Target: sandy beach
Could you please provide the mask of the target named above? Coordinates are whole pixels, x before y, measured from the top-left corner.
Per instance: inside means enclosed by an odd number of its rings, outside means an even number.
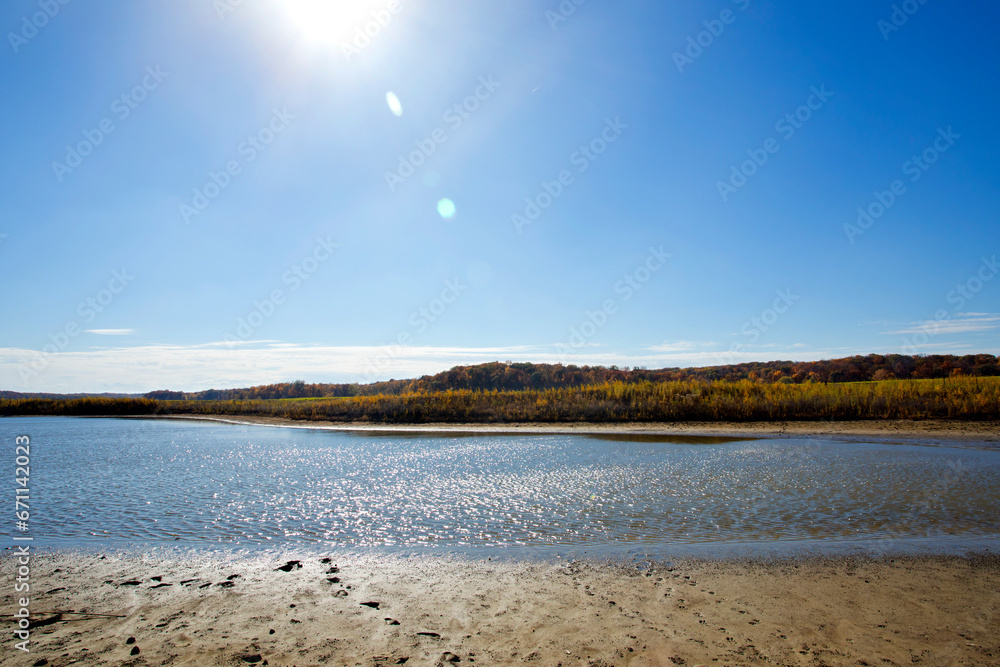
[[[791,437],[854,437],[943,439],[956,441],[973,440],[989,444],[1000,444],[1000,422],[945,420],[891,420],[839,422],[755,422],[597,423],[580,422],[566,423],[455,424],[451,423],[401,424],[346,423],[323,421],[302,421],[268,417],[246,416],[221,417],[189,415],[170,415],[166,416],[135,417],[141,419],[156,418],[201,420],[227,423],[357,431],[408,432],[552,434],[623,434],[664,435],[704,435],[766,437],[786,436]]]
[[[470,561],[458,559],[299,555],[256,557],[53,554],[35,559],[32,574],[32,652],[29,657],[6,647],[1,663],[28,665],[267,665],[271,666],[476,664],[598,667],[634,665],[997,665],[1000,661],[1000,562],[996,556],[796,560],[753,562],[678,561],[647,567],[591,562]],[[8,574],[16,567],[8,551],[1,564]],[[4,593],[4,608],[14,608],[10,588]]]

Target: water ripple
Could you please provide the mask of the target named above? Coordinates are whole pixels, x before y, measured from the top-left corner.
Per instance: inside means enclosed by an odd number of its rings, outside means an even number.
[[[242,545],[308,543],[369,547],[420,545],[467,546],[592,546],[888,538],[1000,536],[1000,451],[803,439],[671,442],[561,435],[531,436],[417,437],[251,427],[208,423],[34,418],[19,420],[18,429],[31,435],[34,533],[51,545],[182,542]]]

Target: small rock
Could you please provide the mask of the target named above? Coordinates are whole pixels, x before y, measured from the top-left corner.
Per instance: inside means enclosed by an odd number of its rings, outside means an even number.
[[[326,574],[336,574],[340,572],[339,567],[335,566],[332,567],[331,567],[327,570]]]
[[[162,581],[162,576],[153,576],[155,577],[151,577],[151,581],[156,582],[158,583]]]
[[[135,580],[131,580],[122,583],[121,586],[138,586],[143,582]]]
[[[48,664],[48,660],[44,658],[41,658],[33,663],[33,667],[42,667]]]
[[[327,557],[320,559],[319,563],[324,564],[329,564],[332,562],[332,558]]]
[[[243,656],[243,660],[248,663],[256,663],[261,662],[262,658],[262,654],[250,654]]]
[[[453,653],[449,652],[445,652],[442,656],[442,660],[446,662],[455,663],[462,661],[459,656]]]
[[[140,651],[139,646],[135,646],[131,649],[130,654],[131,656],[139,655]]]
[[[400,622],[392,618],[387,617],[385,620],[386,624],[392,626],[396,626],[400,625]]]
[[[301,569],[302,566],[300,561],[296,560],[291,560],[285,564],[276,568],[276,571],[290,572],[294,569]]]
[[[135,637],[130,637],[125,641],[126,645],[130,645],[135,643],[136,641]]]
[[[368,601],[360,603],[362,607],[363,606],[369,607],[376,610],[380,608],[381,603],[376,601]]]
[[[340,583],[341,581],[339,577],[330,577],[326,580],[330,583]]]
[[[349,593],[345,590],[342,589],[338,590],[334,593],[335,598],[336,597],[347,597]]]
[[[434,632],[426,631],[416,632],[416,636],[421,636],[433,638],[440,638],[440,634]]]
[[[269,633],[267,634],[271,635],[275,634],[275,630],[273,629],[269,629]]]

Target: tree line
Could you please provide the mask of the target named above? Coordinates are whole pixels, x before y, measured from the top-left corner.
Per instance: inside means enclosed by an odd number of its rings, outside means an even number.
[[[955,375],[938,379],[891,379],[864,383],[766,382],[751,379],[727,380],[615,381],[581,386],[540,389],[456,389],[332,397],[309,400],[233,399],[216,400],[157,400],[149,398],[0,399],[0,415],[124,416],[129,415],[218,415],[275,417],[295,420],[400,424],[433,423],[575,422],[792,421],[895,419],[938,419],[991,421],[1000,419],[1000,378],[971,375]]]
[[[612,382],[635,383],[693,380],[719,380],[793,384],[854,382],[895,379],[938,379],[957,376],[1000,377],[1000,364],[997,357],[987,354],[961,356],[945,355],[916,356],[871,355],[810,362],[773,361],[695,368],[672,368],[653,370],[641,368],[498,362],[456,367],[444,372],[415,379],[385,381],[368,384],[310,384],[300,381],[235,389],[212,389],[198,392],[154,391],[144,396],[159,400],[244,400],[290,398],[321,398],[387,395],[454,390],[489,391],[515,391],[594,386]]]

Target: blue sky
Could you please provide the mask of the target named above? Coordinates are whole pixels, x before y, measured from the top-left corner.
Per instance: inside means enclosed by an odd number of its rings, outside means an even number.
[[[458,364],[503,360],[658,367],[779,359],[811,360],[860,353],[999,352],[997,256],[999,48],[994,35],[1000,12],[994,3],[782,3],[747,0],[688,3],[405,0],[152,0],[144,3],[16,0],[2,6],[0,216],[0,388],[22,391],[135,391],[240,386],[278,381],[365,381],[435,372]]]

